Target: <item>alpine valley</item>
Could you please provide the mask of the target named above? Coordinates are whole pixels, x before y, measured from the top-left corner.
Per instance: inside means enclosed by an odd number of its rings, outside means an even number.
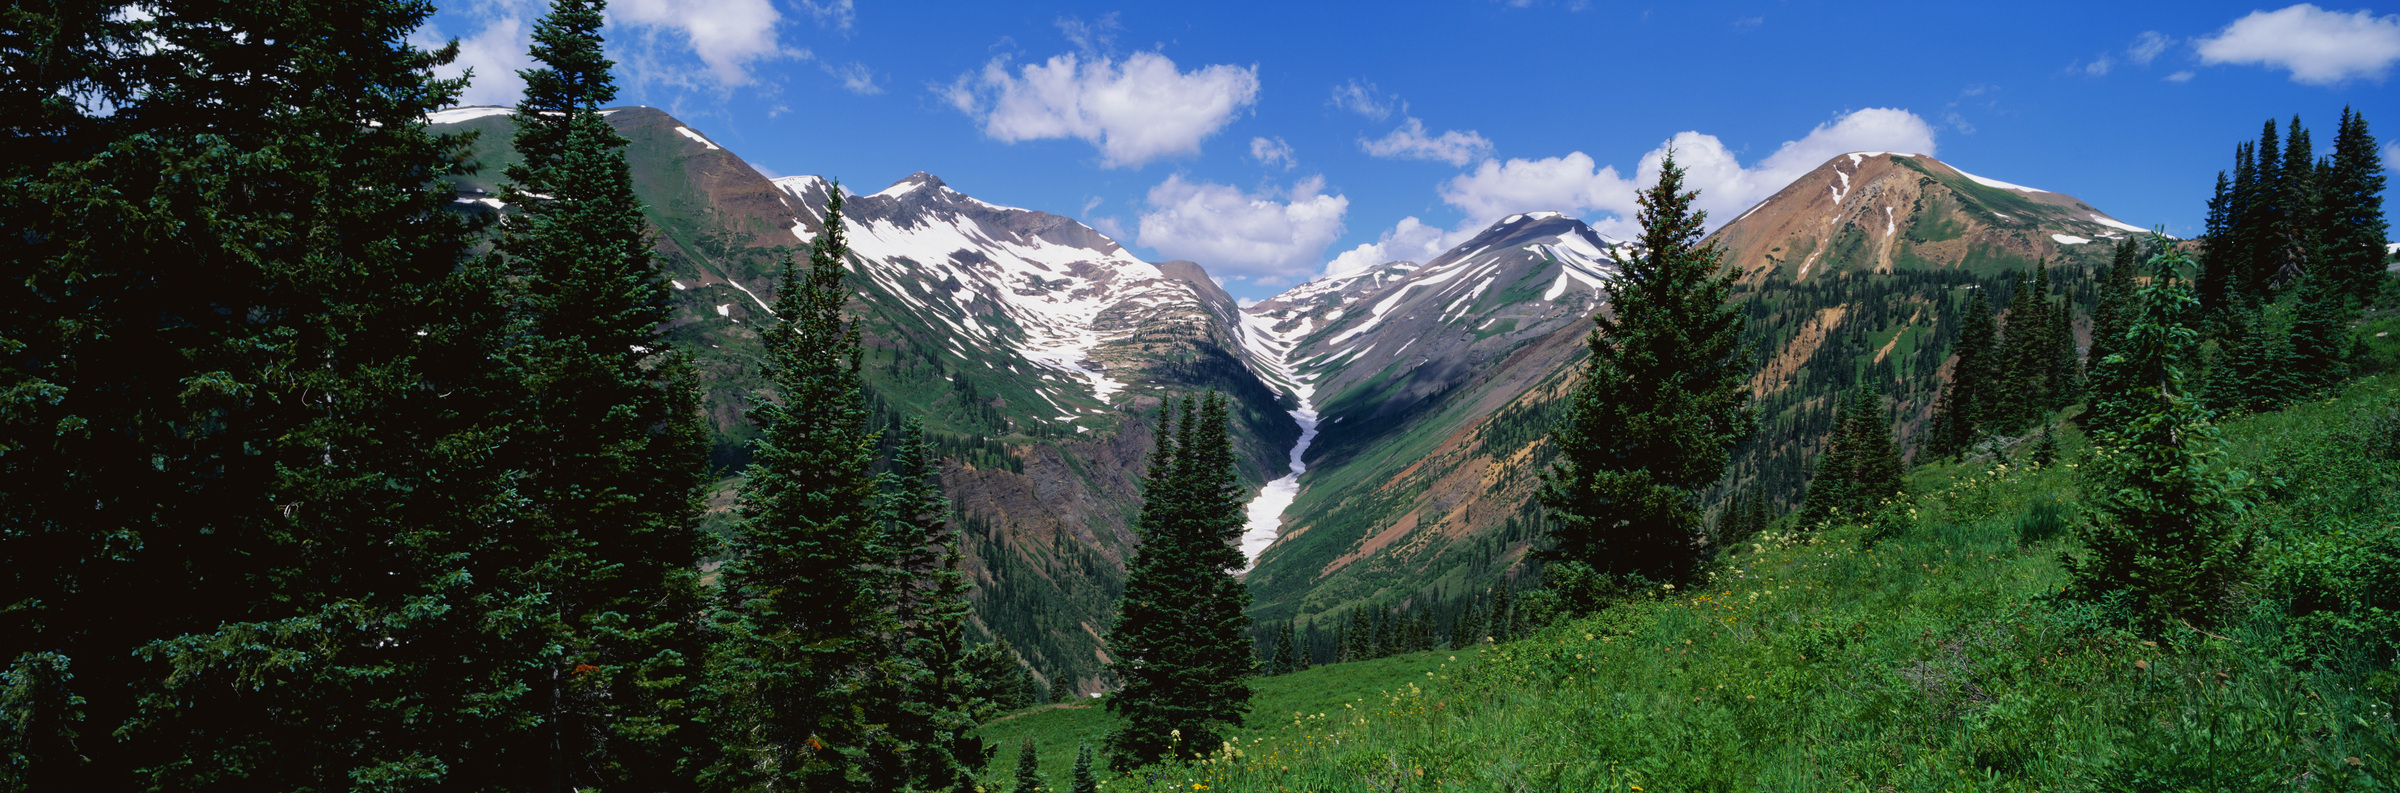
[[[1544,437],[1576,375],[1618,244],[1569,216],[1527,206],[1429,262],[1398,261],[1304,284],[1244,308],[1209,279],[1204,262],[1144,262],[1104,234],[1071,218],[980,201],[923,172],[866,195],[846,193],[853,313],[865,333],[865,373],[884,427],[918,416],[946,459],[941,478],[965,537],[977,642],[1005,639],[1054,698],[1110,689],[1102,637],[1135,540],[1132,528],[1155,412],[1165,399],[1216,389],[1231,398],[1241,480],[1263,491],[1244,542],[1255,619],[1264,627],[1288,622],[1319,648],[1361,607],[1454,612],[1520,569],[1543,524],[1532,496],[1550,456]],[[1865,381],[1889,396],[1904,448],[1924,431],[1970,289],[2004,306],[2020,274],[2043,264],[2074,305],[2088,307],[2113,243],[2141,230],[2069,196],[1974,176],[1925,155],[1859,152],[1835,157],[1716,231],[1711,239],[1743,276],[1738,289],[1760,370],[1751,384],[1761,427],[1711,501],[1742,493],[1787,508],[1799,503],[1810,464],[1832,430],[1836,398]],[[762,389],[760,337],[781,265],[817,235],[835,183],[815,175],[769,179],[701,132],[652,107],[604,111],[625,138],[635,183],[678,300],[670,336],[700,364],[722,485],[709,524],[724,532],[752,428],[744,413]],[[494,212],[513,122],[506,108],[457,108],[434,116],[438,131],[476,131],[475,173],[453,178],[461,211]]]

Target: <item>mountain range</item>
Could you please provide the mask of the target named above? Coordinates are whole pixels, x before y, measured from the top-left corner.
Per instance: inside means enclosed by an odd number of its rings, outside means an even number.
[[[1543,210],[1508,216],[1430,262],[1398,262],[1322,278],[1242,308],[1194,261],[1145,262],[1096,229],[1067,217],[984,202],[920,172],[864,196],[817,175],[769,179],[699,131],[654,108],[605,110],[620,135],[677,300],[669,336],[700,364],[714,439],[713,460],[727,475],[708,525],[724,531],[752,431],[744,412],[762,390],[759,340],[783,263],[820,235],[832,196],[843,195],[855,316],[865,335],[867,380],[883,426],[919,417],[946,460],[941,477],[963,535],[979,640],[1006,639],[1054,697],[1107,689],[1105,630],[1133,537],[1154,412],[1164,400],[1215,388],[1233,398],[1240,479],[1262,491],[1245,544],[1256,620],[1321,627],[1363,605],[1449,608],[1508,575],[1542,533],[1533,500],[1559,395],[1571,388],[1614,258],[1634,252],[1571,217]],[[1966,289],[1989,289],[2002,305],[2016,273],[2048,261],[2055,281],[2086,292],[2112,241],[2140,231],[2074,198],[1970,175],[1928,156],[1861,152],[1834,158],[1718,230],[1710,239],[1745,276],[1740,286],[1761,371],[1753,385],[1762,425],[1724,486],[1794,505],[1831,421],[1831,397],[1863,381],[1883,386],[1905,439],[1925,422]],[[455,108],[433,116],[437,130],[475,133],[474,172],[453,178],[461,211],[502,212],[499,180],[514,125],[506,108]]]

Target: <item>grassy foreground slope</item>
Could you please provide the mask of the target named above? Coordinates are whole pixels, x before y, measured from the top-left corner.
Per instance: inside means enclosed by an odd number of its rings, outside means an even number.
[[[2041,468],[1985,460],[1916,470],[1909,501],[1871,519],[1762,538],[1733,557],[1704,591],[1661,590],[1481,653],[1471,667],[1416,670],[1320,719],[1261,710],[1237,757],[1223,756],[1154,782],[1143,774],[1108,786],[1257,791],[1478,790],[2393,790],[2400,779],[2394,652],[2400,645],[2400,375],[2358,381],[2334,398],[2226,423],[2227,464],[2251,475],[2242,526],[2257,549],[2249,578],[2226,596],[2221,620],[2146,637],[2128,633],[2112,605],[2064,600],[2062,558],[2081,553],[2074,532],[2098,496],[2082,472],[2096,452],[2079,437],[2066,437],[2057,463]],[[1352,690],[1375,666],[1354,663],[1261,682],[1263,691],[1291,683]],[[1043,747],[1061,790],[1072,745]],[[1105,714],[1094,709],[1086,732],[1107,729]],[[991,737],[1014,736],[1002,723],[986,728]]]

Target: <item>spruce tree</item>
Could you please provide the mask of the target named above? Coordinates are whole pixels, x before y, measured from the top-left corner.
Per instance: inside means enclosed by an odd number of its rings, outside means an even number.
[[[1926,446],[1936,456],[1950,456],[1966,452],[1982,435],[1995,398],[1998,352],[1997,331],[1991,307],[1982,289],[1973,289],[1952,346],[1955,358],[1950,378],[1935,409],[1934,425]]]
[[[1215,749],[1228,729],[1241,726],[1251,693],[1247,681],[1254,655],[1247,637],[1248,590],[1230,572],[1244,563],[1235,544],[1243,525],[1242,496],[1234,473],[1228,407],[1224,396],[1212,392],[1204,398],[1186,397],[1179,408],[1162,406],[1156,447],[1144,487],[1144,501],[1137,526],[1142,542],[1129,566],[1116,624],[1108,636],[1113,670],[1123,684],[1107,705],[1125,723],[1106,740],[1119,770],[1170,758],[1185,759]]]
[[[864,740],[852,711],[861,662],[872,637],[884,631],[872,573],[880,547],[874,462],[877,437],[868,427],[869,412],[860,371],[860,330],[843,318],[846,247],[838,189],[827,206],[824,230],[813,242],[807,274],[787,258],[772,312],[777,319],[765,339],[767,378],[774,389],[751,412],[761,431],[741,494],[741,524],[732,549],[738,557],[724,566],[708,673],[718,754],[702,778],[708,785],[739,789],[796,786],[824,791],[846,787]]]
[[[1272,653],[1272,657],[1268,673],[1276,675],[1287,674],[1298,671],[1301,667],[1292,624],[1286,621],[1277,632],[1277,637]]]
[[[526,515],[511,527],[523,544],[520,574],[549,592],[544,627],[556,649],[530,684],[542,692],[552,762],[543,765],[552,790],[610,786],[667,788],[679,782],[677,766],[700,748],[703,737],[686,708],[704,649],[690,615],[699,611],[697,522],[706,472],[706,437],[696,402],[697,381],[687,357],[674,351],[662,331],[672,312],[666,276],[656,260],[623,152],[626,143],[597,111],[616,94],[600,38],[601,0],[557,0],[534,28],[532,57],[541,66],[520,72],[528,87],[517,109],[514,147],[523,160],[509,167],[502,195],[519,212],[505,221],[497,249],[511,281],[522,331],[514,350],[526,389],[512,462],[525,472]]]
[[[2092,341],[2088,354],[2086,394],[2088,403],[2084,424],[2094,432],[2121,429],[2125,418],[2119,408],[2122,403],[2110,396],[2129,392],[2131,385],[2109,379],[2124,370],[2102,366],[2104,361],[2121,349],[2135,311],[2135,281],[2140,265],[2138,241],[2129,238],[2117,246],[2111,263],[2100,277],[2100,294],[2092,317]],[[2204,267],[2194,289],[2206,310],[2213,312],[2222,307],[2204,297],[2214,270]],[[2204,248],[2211,262],[2217,255],[2214,248]]]
[[[2200,273],[2196,279],[2195,289],[2197,297],[2208,312],[2224,310],[2240,269],[2240,255],[2234,232],[2242,211],[2234,184],[2225,171],[2219,171],[2207,208],[2201,241]],[[2135,265],[2127,260],[2127,254],[2138,243],[2130,238],[2119,243],[2116,264],[2112,264],[2112,272],[2122,271],[2122,277],[2131,282]],[[2092,361],[2097,362],[2103,358],[2096,338]]]
[[[1608,311],[1595,316],[1581,383],[1569,397],[1564,416],[1550,434],[1557,455],[1544,477],[1538,499],[1552,517],[1551,546],[1540,554],[1546,560],[1582,562],[1607,575],[1679,581],[1695,573],[1702,556],[1702,517],[1697,494],[1722,479],[1733,447],[1751,436],[1757,422],[1747,403],[1751,356],[1741,337],[1747,315],[1727,299],[1740,272],[1721,266],[1721,249],[1703,243],[1705,214],[1691,207],[1697,193],[1684,191],[1684,170],[1669,156],[1662,164],[1658,184],[1639,193],[1639,254],[1617,261],[1618,275],[1604,283]]]
[[[2055,377],[2055,324],[2051,319],[2048,267],[2043,262],[2036,270],[2019,275],[2005,322],[2005,334],[1998,353],[1996,389],[1987,423],[1992,430],[2011,434],[2033,424],[2049,410],[2054,398],[2050,388]]]
[[[1095,770],[1092,765],[1092,751],[1089,743],[1078,745],[1077,757],[1072,771],[1070,793],[1099,793],[1099,785]]]
[[[1905,469],[1891,431],[1881,393],[1870,384],[1862,384],[1841,401],[1835,432],[1811,479],[1802,511],[1813,518],[1839,514],[1859,516],[1876,509],[1883,500],[1900,492]]]
[[[967,734],[976,726],[964,657],[964,632],[970,611],[957,534],[945,518],[951,510],[938,485],[938,463],[918,421],[912,416],[902,423],[888,470],[882,477],[878,515],[885,568],[878,570],[879,604],[884,611],[878,653],[859,697],[859,719],[881,728],[869,733],[862,766],[872,790],[941,791],[959,789],[988,758],[982,741]]]
[[[0,216],[11,234],[0,259],[0,347],[10,359],[0,385],[0,558],[44,563],[0,565],[0,660],[12,679],[0,694],[10,728],[0,735],[0,786],[34,789],[303,789],[462,784],[509,773],[493,751],[524,734],[522,681],[542,649],[517,607],[542,597],[483,554],[516,513],[510,471],[491,451],[508,441],[507,373],[491,353],[507,344],[495,277],[467,259],[468,228],[445,208],[464,140],[432,135],[423,117],[453,100],[461,83],[430,77],[456,50],[422,51],[407,42],[432,8],[420,4],[323,0],[293,5],[161,4],[136,17],[106,3],[11,6],[0,88],[11,157],[0,158]]]
[[[1041,780],[1039,772],[1039,760],[1033,740],[1029,738],[1022,741],[1014,775],[1012,793],[1041,793]]]
[[[2080,528],[2089,554],[2068,564],[2077,594],[2094,598],[2120,592],[2127,596],[2141,625],[2153,631],[2177,621],[2204,620],[2247,561],[2248,545],[2234,524],[2234,480],[2221,466],[2222,444],[2209,416],[2187,391],[2185,370],[2197,353],[2199,334],[2190,327],[2200,305],[2182,278],[2188,261],[2169,245],[2151,260],[2154,278],[2140,293],[2138,312],[2121,351],[2112,355],[2109,363],[2132,375],[2116,381],[2130,386],[2125,392],[2095,396],[2123,401],[2129,418],[2124,429],[2100,434],[2100,474],[2107,489],[2101,499],[2101,518]]]
[[[2381,194],[2387,178],[2376,139],[2369,131],[2364,117],[2346,106],[2337,130],[2332,158],[2319,176],[2319,226],[2323,235],[2321,267],[2335,289],[2361,303],[2373,298],[2384,279],[2388,225],[2383,211]]]

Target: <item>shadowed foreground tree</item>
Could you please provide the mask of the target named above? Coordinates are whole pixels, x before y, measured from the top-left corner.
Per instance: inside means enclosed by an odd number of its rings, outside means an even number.
[[[1161,407],[1157,444],[1144,488],[1144,502],[1137,526],[1142,542],[1129,566],[1117,622],[1107,638],[1115,660],[1111,668],[1123,684],[1106,705],[1126,723],[1106,739],[1118,769],[1216,750],[1230,729],[1241,727],[1251,693],[1246,678],[1253,672],[1255,652],[1249,637],[1248,591],[1232,573],[1245,561],[1235,546],[1243,526],[1243,502],[1233,466],[1227,399],[1214,393]]]

